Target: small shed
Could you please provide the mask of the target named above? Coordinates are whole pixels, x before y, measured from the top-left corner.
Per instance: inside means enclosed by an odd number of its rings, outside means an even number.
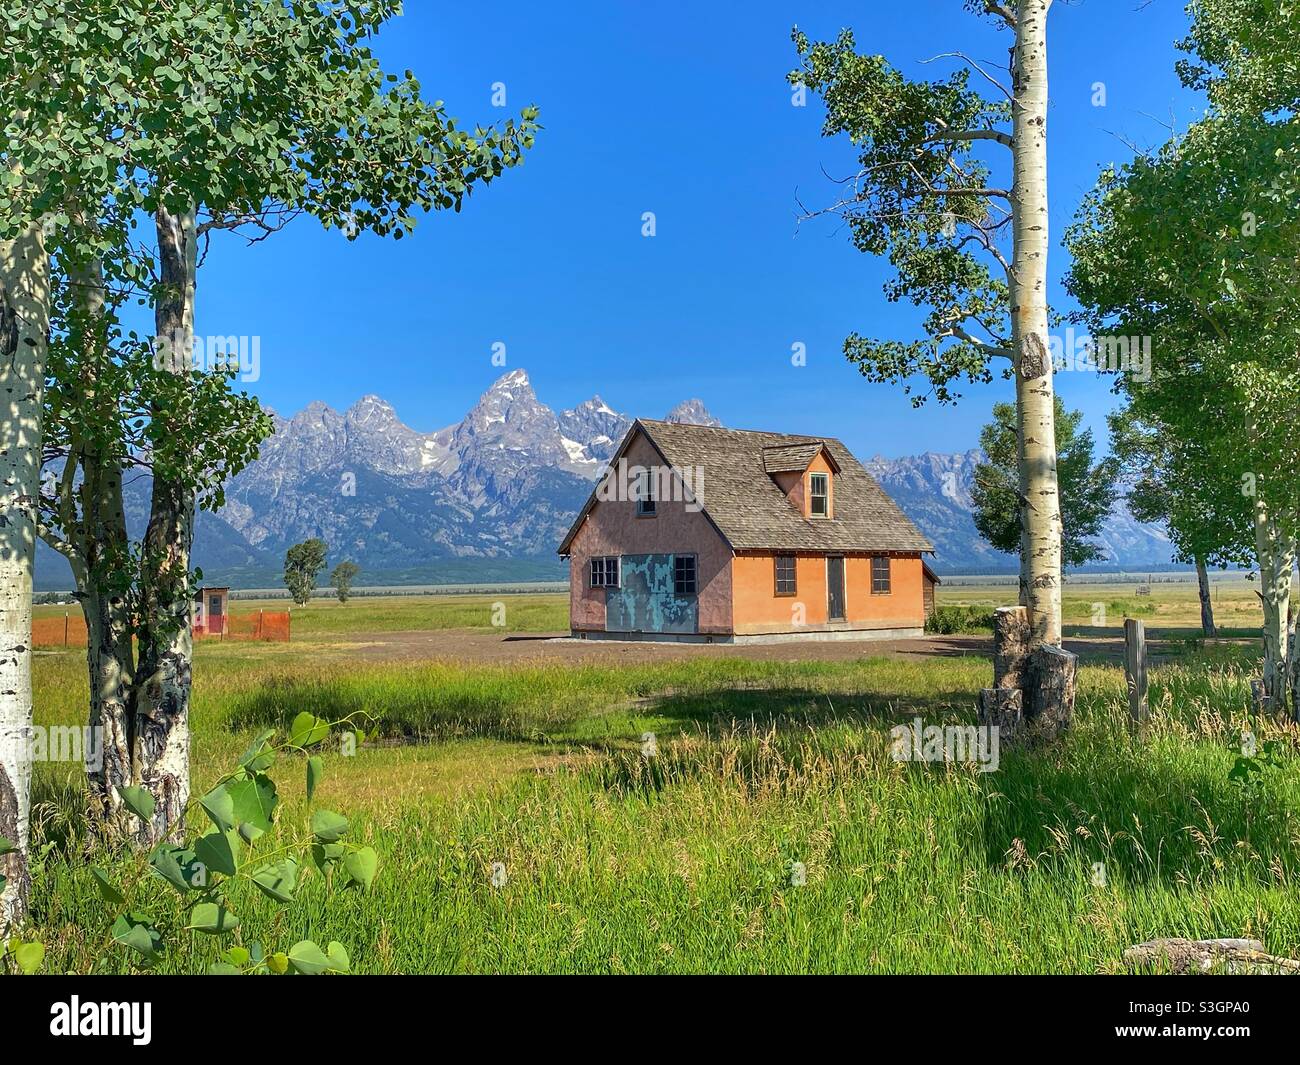
[[[204,587],[199,589],[194,602],[193,621],[193,630],[196,635],[224,635],[227,627],[229,591],[229,587]]]
[[[935,611],[935,587],[941,583],[940,579],[927,562],[923,560],[922,565],[924,614],[927,618],[932,616]]]

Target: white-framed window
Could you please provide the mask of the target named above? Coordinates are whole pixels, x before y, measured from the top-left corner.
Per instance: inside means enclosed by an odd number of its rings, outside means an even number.
[[[873,595],[887,595],[892,593],[891,570],[891,559],[887,556],[873,556],[871,560],[871,591]]]
[[[809,477],[809,512],[812,517],[827,517],[829,513],[829,496],[830,488],[829,475],[825,473],[812,473]]]
[[[691,596],[697,594],[697,573],[696,556],[692,554],[685,555],[674,555],[674,593],[678,596]]]
[[[618,556],[592,557],[590,561],[590,588],[616,588],[620,586],[620,560]]]
[[[657,503],[655,486],[656,478],[654,469],[646,469],[640,475],[637,496],[637,516],[654,516],[657,512]]]

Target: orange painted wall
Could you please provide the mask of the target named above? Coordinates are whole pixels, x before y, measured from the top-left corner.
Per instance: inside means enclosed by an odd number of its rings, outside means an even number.
[[[824,555],[801,555],[796,558],[796,596],[777,597],[775,593],[775,554],[748,554],[736,556],[732,562],[733,615],[736,634],[797,631],[801,628],[826,629],[920,628],[924,622],[921,556],[894,556],[891,560],[891,594],[871,595],[871,556],[853,555],[845,557],[845,621],[828,624],[827,565]],[[795,612],[802,607],[802,617]]]

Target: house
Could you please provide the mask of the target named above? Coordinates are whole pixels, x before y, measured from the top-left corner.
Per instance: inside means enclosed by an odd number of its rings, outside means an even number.
[[[921,635],[932,590],[922,555],[934,549],[845,446],[833,439],[640,420],[630,428],[608,468],[558,548],[570,563],[570,625],[574,637],[735,642],[788,639],[883,638]]]

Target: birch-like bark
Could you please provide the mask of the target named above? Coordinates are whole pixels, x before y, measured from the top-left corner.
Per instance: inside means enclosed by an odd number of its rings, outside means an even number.
[[[1296,547],[1294,539],[1287,534],[1265,500],[1256,495],[1254,510],[1254,525],[1257,561],[1260,575],[1260,597],[1263,610],[1263,635],[1264,655],[1262,675],[1264,694],[1271,699],[1274,710],[1286,706],[1289,630],[1290,585]]]
[[[1206,563],[1203,558],[1197,558],[1195,562],[1197,575],[1202,629],[1205,637],[1212,638],[1216,636],[1217,632],[1214,620],[1210,585]]]
[[[1018,602],[1020,606],[1029,607],[1029,589],[1031,580],[1029,563],[1030,553],[1026,507],[1028,475],[1025,457],[1023,411],[1019,402],[1016,402],[1016,435],[1018,490],[1018,512],[1020,524],[1020,547],[1018,559]]]
[[[155,468],[149,521],[144,540],[142,586],[142,637],[135,695],[135,762],[140,784],[151,792],[156,803],[152,824],[142,829],[142,842],[147,845],[180,835],[182,813],[189,797],[189,708],[191,684],[192,641],[189,572],[195,504],[194,491]],[[194,327],[194,298],[197,262],[194,208],[178,212],[160,206],[155,219],[159,249],[161,288],[154,311],[159,350],[172,373],[185,374],[191,370]],[[155,415],[163,419],[182,415],[160,409]]]
[[[78,594],[87,627],[87,662],[89,685],[89,725],[95,732],[100,759],[87,767],[89,828],[93,837],[112,845],[127,833],[130,822],[120,799],[120,789],[132,784],[132,686],[134,655],[129,600],[123,587],[130,555],[122,488],[122,456],[94,436],[76,438],[68,462],[76,461],[81,468],[79,520],[73,512],[65,517],[64,541],[69,545]],[[97,419],[117,418],[116,397],[101,393],[100,371],[109,356],[105,314],[107,298],[101,260],[93,259],[86,263],[69,265],[69,277],[82,311],[81,344],[83,401]]]
[[[0,904],[0,931],[23,919],[30,883],[27,862],[31,784],[30,735],[32,720],[31,654],[32,590],[42,444],[43,397],[49,321],[49,264],[42,225],[35,221],[19,238],[0,242],[0,401],[4,404],[0,425],[0,833],[17,845],[19,851],[0,859],[7,882]]]
[[[1016,42],[1013,59],[1013,250],[1011,296],[1013,344],[1016,361],[1016,393],[1021,430],[1024,548],[1022,552],[1033,645],[1061,644],[1061,576],[1062,526],[1058,491],[1054,418],[1053,372],[1048,343],[1047,276],[1048,243],[1047,144],[1048,79],[1046,22],[1052,0],[1019,0],[1016,6]]]

